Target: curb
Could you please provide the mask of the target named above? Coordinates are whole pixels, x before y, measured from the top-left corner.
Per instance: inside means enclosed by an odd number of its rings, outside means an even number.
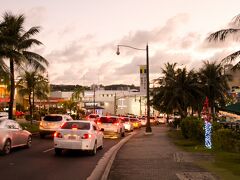
[[[95,168],[92,172],[90,176],[86,179],[89,180],[107,180],[108,176],[109,173],[114,160],[116,155],[118,151],[130,138],[136,134],[136,132],[133,132],[128,136],[123,139],[118,143],[107,151],[104,155],[98,162]]]

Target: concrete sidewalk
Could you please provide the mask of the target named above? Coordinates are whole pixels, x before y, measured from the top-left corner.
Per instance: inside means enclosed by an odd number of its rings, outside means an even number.
[[[193,164],[193,162],[207,157],[207,160],[212,160],[210,156],[207,155],[187,153],[182,151],[175,146],[170,140],[167,136],[168,127],[164,126],[158,126],[156,127],[152,127],[153,135],[144,135],[145,129],[146,128],[142,128],[139,133],[129,140],[118,152],[111,168],[108,178],[108,180],[165,180],[186,179],[200,180],[204,179],[207,180],[220,179],[203,169]]]

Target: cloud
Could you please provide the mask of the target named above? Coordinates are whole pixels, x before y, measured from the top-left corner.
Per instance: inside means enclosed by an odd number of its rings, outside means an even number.
[[[115,53],[117,44],[122,44],[145,49],[147,43],[149,43],[149,54],[150,78],[155,78],[160,76],[165,63],[177,63],[179,67],[186,67],[188,70],[193,69],[198,70],[203,64],[204,59],[212,61],[223,57],[233,49],[226,49],[222,51],[223,47],[224,48],[234,44],[230,41],[223,45],[221,44],[212,44],[206,41],[207,35],[189,31],[185,27],[189,20],[189,16],[186,14],[180,14],[168,19],[163,26],[159,26],[149,30],[142,30],[130,32],[119,40],[115,40],[111,42],[107,42],[103,44],[97,43],[95,35],[89,35],[83,36],[75,40],[69,42],[60,49],[51,51],[46,57],[51,61],[51,66],[49,72],[51,72],[51,78],[54,83],[73,84],[78,84],[89,85],[94,83],[105,84],[121,83],[132,84],[139,84],[139,65],[143,65],[146,64],[146,52],[133,50],[128,48],[120,47],[121,54],[118,57]],[[62,35],[70,33],[71,29],[66,28],[61,31]]]

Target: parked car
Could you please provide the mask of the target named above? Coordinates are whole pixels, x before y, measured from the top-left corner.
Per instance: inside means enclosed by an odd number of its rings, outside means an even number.
[[[1,120],[0,121],[0,152],[3,154],[9,154],[12,148],[18,147],[20,146],[24,146],[28,148],[32,147],[31,146],[32,140],[32,134],[26,130],[23,130],[23,129],[16,121],[7,119],[3,119]]]
[[[137,118],[130,118],[130,120],[132,123],[134,128],[140,128],[141,126],[141,121]]]
[[[125,135],[124,125],[123,124],[120,117],[114,116],[101,116],[97,121],[98,126],[103,130],[104,137],[124,137]]]
[[[50,115],[46,115],[41,121],[39,125],[40,137],[43,138],[47,135],[51,134],[53,135],[57,129],[61,128],[60,127],[64,122],[73,120],[70,115],[54,114],[48,114]]]
[[[63,150],[70,149],[75,149],[79,150],[88,151],[92,154],[90,155],[94,155],[97,153],[97,149],[99,148],[103,149],[103,134],[100,130],[96,123],[92,121],[77,120],[73,120],[71,121],[65,122],[61,127],[61,128],[57,130],[54,134],[54,146],[56,155],[60,155],[61,154]]]
[[[134,127],[133,128],[133,123],[131,122],[129,117],[120,117],[122,122],[124,126],[125,131],[133,131]]]

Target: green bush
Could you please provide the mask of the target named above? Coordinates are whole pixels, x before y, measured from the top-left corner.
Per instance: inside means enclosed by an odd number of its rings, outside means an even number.
[[[187,117],[183,119],[180,124],[181,128],[182,135],[187,139],[195,139],[201,142],[204,140],[204,131],[203,126],[204,128],[204,124],[203,120],[200,119],[196,117]]]
[[[221,150],[231,152],[240,152],[240,137],[239,133],[236,132],[231,130],[232,129],[219,129],[215,131],[214,131],[212,136],[213,148],[216,150]]]

